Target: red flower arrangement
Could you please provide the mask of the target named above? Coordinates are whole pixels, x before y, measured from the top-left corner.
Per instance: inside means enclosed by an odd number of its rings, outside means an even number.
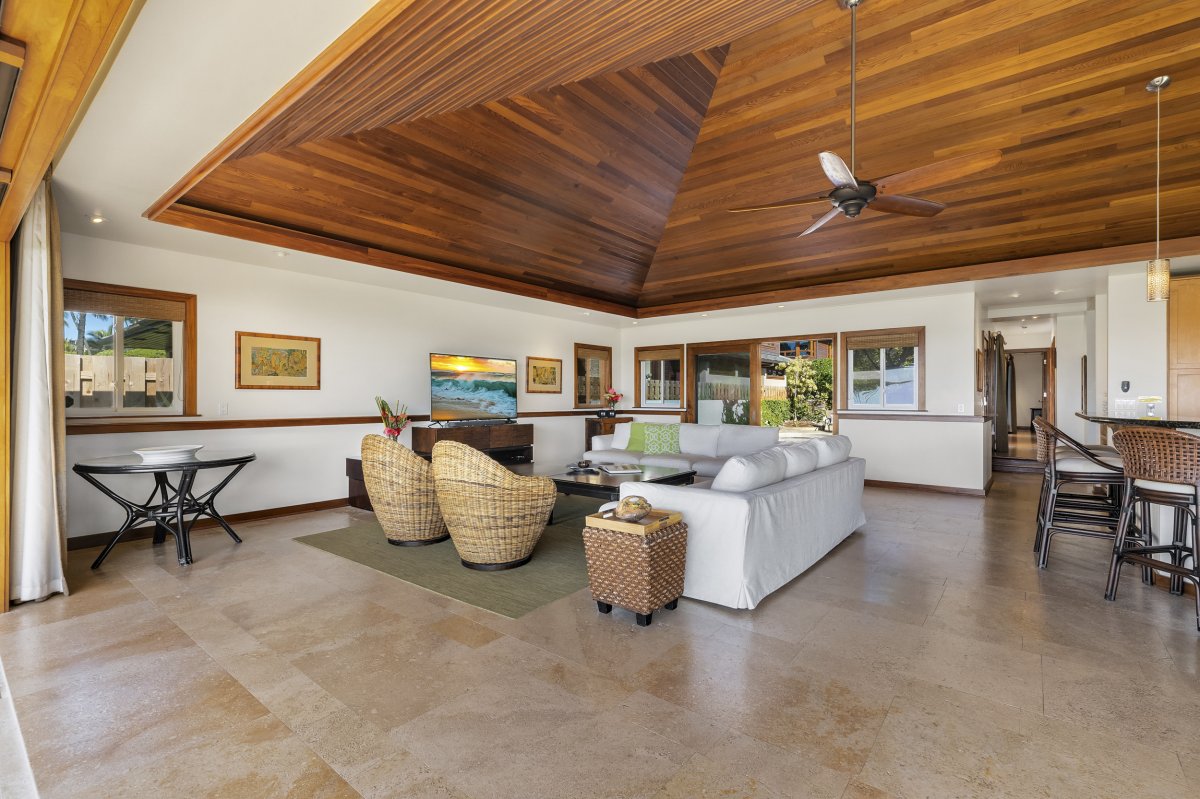
[[[612,387],[610,387],[604,392],[603,399],[610,409],[615,409],[616,405],[620,402],[624,395]]]
[[[394,412],[388,402],[378,395],[375,399],[385,429],[384,433],[391,440],[396,440],[409,423],[406,404],[402,406],[397,400],[398,411]]]

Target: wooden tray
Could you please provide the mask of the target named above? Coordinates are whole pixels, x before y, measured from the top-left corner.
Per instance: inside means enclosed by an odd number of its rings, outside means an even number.
[[[682,513],[663,509],[652,509],[648,515],[640,520],[635,522],[620,520],[614,517],[612,511],[590,514],[586,518],[586,526],[623,532],[640,535],[647,535],[665,527],[670,526],[682,521]]]

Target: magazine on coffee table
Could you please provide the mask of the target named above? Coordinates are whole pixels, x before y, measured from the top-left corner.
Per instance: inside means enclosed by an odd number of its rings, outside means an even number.
[[[642,468],[637,464],[606,464],[601,466],[602,470],[606,473],[611,475],[632,474],[638,474],[642,473]]]

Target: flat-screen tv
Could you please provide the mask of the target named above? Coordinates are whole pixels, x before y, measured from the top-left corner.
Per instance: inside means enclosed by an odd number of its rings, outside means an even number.
[[[430,353],[431,388],[431,421],[510,419],[517,417],[517,360],[471,356]]]

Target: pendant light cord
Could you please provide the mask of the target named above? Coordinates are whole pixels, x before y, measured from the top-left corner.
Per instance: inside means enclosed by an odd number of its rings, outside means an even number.
[[[1161,223],[1160,206],[1161,147],[1161,101],[1162,87],[1155,92],[1156,96],[1156,175],[1155,194],[1156,204],[1155,208],[1156,222],[1156,239],[1155,260],[1160,259],[1160,227]]]

